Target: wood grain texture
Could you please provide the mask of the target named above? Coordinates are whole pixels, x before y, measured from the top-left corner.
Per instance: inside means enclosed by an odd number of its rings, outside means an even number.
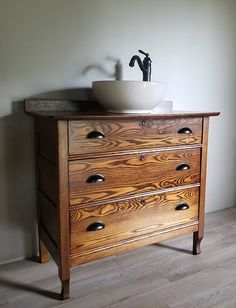
[[[140,120],[120,121],[105,120],[83,121],[69,121],[69,155],[84,154],[119,151],[126,150],[152,148],[191,144],[201,144],[202,118],[190,118],[172,119],[152,120],[144,117]],[[97,131],[102,132],[106,137],[102,139],[88,139],[87,136],[91,131]],[[184,127],[188,127],[192,130],[193,134],[177,134],[178,130]]]
[[[191,233],[198,231],[198,221],[194,221],[189,223],[176,226],[161,230],[156,231],[152,233],[146,234],[125,240],[126,241],[114,243],[113,245],[109,246],[100,247],[99,249],[90,250],[71,255],[70,263],[72,267],[86,263],[103,258],[110,256],[115,255],[126,252],[148,245],[154,244],[168,239],[185,235]]]
[[[75,210],[70,212],[70,240],[71,254],[78,254],[85,251],[94,250],[103,246],[111,246],[115,243],[134,238],[144,234],[150,234],[158,230],[166,229],[174,226],[188,223],[193,221],[197,221],[198,217],[198,195],[199,188],[181,190],[177,192],[173,192],[119,202],[109,204]],[[86,231],[88,226],[97,221],[101,222],[105,225],[105,229],[97,231]],[[186,210],[176,210],[176,206],[183,203],[187,203],[190,208]]]
[[[59,274],[62,283],[61,290],[61,299],[68,299],[69,297],[70,266],[69,261],[69,203],[68,180],[68,157],[67,159],[68,152],[67,129],[67,121],[58,121],[58,136],[59,174],[59,235],[60,239],[59,244],[60,257]]]
[[[204,117],[203,126],[203,144],[201,156],[201,185],[200,190],[199,211],[199,229],[193,236],[193,254],[200,254],[201,252],[200,245],[202,238],[203,240],[204,232],[204,225],[205,205],[205,201],[206,181],[207,161],[208,139],[209,121],[209,117]]]
[[[186,149],[184,150],[172,151],[133,155],[127,155],[116,157],[112,157],[73,161],[69,163],[70,205],[76,205],[101,201],[147,192],[168,188],[192,184],[200,183],[200,149]],[[105,182],[89,183],[86,181],[90,176],[98,174],[104,176]],[[175,170],[182,163],[189,165],[190,170]]]
[[[140,115],[110,114],[99,111],[95,114],[83,112],[80,105],[77,113],[75,103],[55,101],[31,101],[26,104],[26,112],[34,116],[36,121],[36,147],[39,206],[39,230],[41,254],[41,261],[47,261],[47,249],[57,263],[61,282],[61,299],[69,298],[70,267],[154,243],[166,239],[194,232],[193,253],[199,253],[201,240],[203,236],[206,156],[208,117],[218,113],[176,113],[165,115]],[[100,139],[90,139],[86,136],[93,131],[101,131],[105,137]],[[105,181],[96,183],[88,183],[88,179],[97,174],[104,177]],[[105,228],[98,231],[87,231],[92,229],[91,224],[101,222]],[[188,127],[190,133],[180,134],[178,130]],[[181,170],[175,169],[182,164],[187,164],[189,168]],[[175,211],[180,204],[184,204],[185,210]],[[63,105],[67,103],[69,107],[63,110]]]

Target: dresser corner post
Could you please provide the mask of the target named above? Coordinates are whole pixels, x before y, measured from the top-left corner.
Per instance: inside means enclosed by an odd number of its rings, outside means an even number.
[[[39,263],[45,263],[49,261],[49,254],[48,250],[45,245],[43,241],[40,236],[40,230],[39,232]]]
[[[69,293],[70,279],[62,280],[61,278],[61,287],[60,300],[64,300],[69,299],[70,296]]]
[[[202,145],[201,160],[201,164],[200,189],[199,207],[199,211],[198,220],[199,220],[198,231],[194,232],[193,235],[193,255],[197,255],[201,253],[201,250],[200,245],[202,240],[204,236],[204,226],[205,204],[205,199],[206,183],[207,161],[208,140],[209,120],[209,116],[205,116],[203,117],[202,138]]]
[[[197,231],[193,233],[193,249],[192,251],[193,255],[197,255],[201,253],[201,251],[200,244],[203,238],[203,237],[204,236],[200,237],[199,231]]]
[[[59,246],[60,254],[59,271],[59,275],[61,282],[61,301],[69,298],[70,272],[70,266],[69,243],[69,202],[68,173],[68,147],[67,124],[67,120],[58,120],[58,156],[59,178]]]

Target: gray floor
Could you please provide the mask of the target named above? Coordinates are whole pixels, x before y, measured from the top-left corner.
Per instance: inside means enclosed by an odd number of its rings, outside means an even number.
[[[62,302],[57,300],[57,293],[60,289],[56,266],[52,261],[46,264],[41,264],[31,261],[22,261],[0,266],[0,307],[18,307],[22,308],[53,307],[98,308],[104,307],[119,308],[152,308],[173,307],[177,308],[210,307],[236,308],[236,208],[227,209],[206,215],[206,231],[205,238],[202,243],[202,254],[194,257],[190,252],[192,245],[192,236],[187,236],[173,240],[166,241],[156,245],[152,245],[135,251],[88,264],[72,269],[71,290],[71,297],[68,301]]]

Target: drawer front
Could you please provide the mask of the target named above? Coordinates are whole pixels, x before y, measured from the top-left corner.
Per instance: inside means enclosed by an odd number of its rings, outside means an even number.
[[[76,205],[83,204],[116,198],[163,189],[191,184],[199,183],[200,171],[200,148],[190,149],[171,151],[167,151],[143,154],[124,155],[112,157],[72,161],[69,164],[69,175],[70,205]]]
[[[80,252],[99,249],[99,247],[108,247],[116,243],[127,240],[134,239],[145,234],[151,234],[161,230],[176,226],[193,222],[198,220],[198,211],[199,189],[198,188],[187,189],[140,198],[137,198],[124,201],[111,203],[104,205],[90,207],[78,209],[70,212],[70,240],[71,254],[79,255]]]
[[[202,140],[202,118],[184,118],[176,119],[154,120],[145,119],[141,120],[130,120],[124,121],[107,120],[69,121],[69,155],[84,154],[89,154],[104,153],[116,151],[123,151],[149,148],[166,147],[175,145],[200,144]]]

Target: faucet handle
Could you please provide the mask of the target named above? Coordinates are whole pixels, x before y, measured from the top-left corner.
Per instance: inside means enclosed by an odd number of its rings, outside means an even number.
[[[140,51],[138,52],[146,56],[147,57],[149,57],[149,53],[147,53],[141,50],[137,50]]]

